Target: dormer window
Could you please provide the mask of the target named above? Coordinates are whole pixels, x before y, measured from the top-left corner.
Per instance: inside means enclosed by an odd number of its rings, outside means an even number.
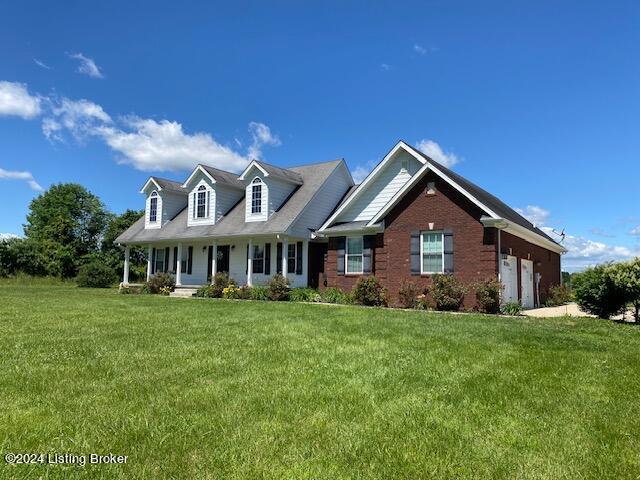
[[[260,214],[262,211],[262,182],[259,178],[255,178],[252,182],[252,188],[251,211],[252,214]]]
[[[194,202],[196,206],[195,211],[195,218],[202,219],[208,217],[208,193],[206,187],[202,184],[194,195],[196,198]]]
[[[157,221],[158,199],[158,195],[156,191],[153,191],[150,196],[149,211],[149,222],[152,223],[158,222]]]

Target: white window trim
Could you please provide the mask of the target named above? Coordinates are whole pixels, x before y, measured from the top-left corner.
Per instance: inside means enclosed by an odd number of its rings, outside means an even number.
[[[359,235],[357,236],[349,236],[345,238],[345,275],[361,275],[365,272],[363,271],[364,265],[364,236]],[[348,251],[349,239],[360,239],[362,243],[362,254],[350,254],[355,257],[360,256],[362,260],[361,263],[361,269],[358,271],[349,271],[348,266],[349,253]]]
[[[154,269],[155,273],[165,273],[165,266],[166,262],[165,255],[166,252],[164,247],[160,248],[156,248],[155,262]],[[162,260],[159,260],[159,254],[162,253]],[[161,262],[161,267],[159,270],[158,267],[158,262]]]
[[[251,252],[252,266],[252,274],[257,275],[264,275],[266,264],[266,248],[265,244],[253,244],[252,249],[254,250]],[[256,260],[255,253],[258,248],[262,248],[262,258]],[[262,272],[257,272],[253,271],[257,263],[256,262],[262,263]]]
[[[420,232],[420,263],[421,275],[425,275],[444,274],[444,232],[436,230],[434,231],[424,231]],[[441,242],[441,250],[442,266],[441,271],[424,271],[424,245],[423,236],[426,234],[440,234],[442,239]]]
[[[291,242],[287,244],[286,261],[287,259],[287,274],[296,274],[297,268],[297,243],[295,242]],[[289,271],[289,260],[290,258],[289,254],[289,250],[292,246],[293,248],[293,264],[294,266],[293,271]]]
[[[259,216],[263,215],[262,206],[264,191],[264,184],[263,180],[259,177],[255,177],[251,182],[250,187],[251,185],[251,193],[250,214],[252,215]],[[255,212],[253,211],[254,197],[254,186],[260,186],[260,202],[258,205],[259,210]]]
[[[158,223],[159,203],[159,195],[156,190],[152,191],[149,197],[149,223],[154,224]],[[156,203],[155,212],[155,218],[156,219],[152,220],[152,202],[155,198]]]
[[[199,185],[195,190],[194,220],[206,220],[211,216],[206,214],[211,212],[210,211],[209,199],[210,197],[209,189],[204,185]],[[199,208],[199,198],[201,193],[204,194],[204,216],[199,216],[198,212]]]

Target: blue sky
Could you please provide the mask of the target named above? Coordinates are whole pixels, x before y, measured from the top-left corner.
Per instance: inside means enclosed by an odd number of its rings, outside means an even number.
[[[236,2],[103,2],[40,3],[24,1],[5,4],[0,22],[0,134],[0,233],[20,234],[29,202],[43,188],[59,182],[80,182],[96,194],[115,212],[144,206],[138,190],[150,173],[183,180],[197,160],[236,171],[252,155],[283,167],[343,157],[360,177],[400,139],[423,146],[430,153],[548,228],[565,229],[570,252],[562,262],[573,271],[591,263],[640,255],[640,132],[640,5],[636,2],[381,2]]]

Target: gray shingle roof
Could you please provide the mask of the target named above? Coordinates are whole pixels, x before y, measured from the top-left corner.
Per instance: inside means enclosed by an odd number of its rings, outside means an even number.
[[[186,189],[181,186],[183,185],[179,182],[153,176],[149,178],[154,180],[158,184],[162,190],[171,191],[177,193],[187,194],[188,193]]]
[[[458,174],[437,162],[419,150],[408,144],[407,145],[418,154],[434,165],[478,200],[485,205],[499,216],[525,228],[555,243],[558,243],[543,231],[535,226],[529,221],[495,196]]]
[[[116,243],[128,244],[143,243],[165,240],[210,238],[255,235],[270,235],[287,232],[309,202],[331,174],[344,160],[331,161],[290,168],[289,170],[300,176],[303,184],[297,187],[285,202],[267,221],[257,222],[245,222],[245,198],[238,203],[214,225],[187,227],[187,219],[188,213],[186,207],[160,229],[144,229],[144,218],[139,219],[116,239]]]
[[[237,188],[244,188],[244,184],[238,180],[238,175],[233,173],[222,170],[203,164],[198,164],[207,172],[219,183],[231,186]]]
[[[259,165],[271,176],[277,177],[299,185],[303,184],[303,178],[297,170],[296,172],[296,167],[291,168],[287,169],[282,168],[260,161],[254,161]]]

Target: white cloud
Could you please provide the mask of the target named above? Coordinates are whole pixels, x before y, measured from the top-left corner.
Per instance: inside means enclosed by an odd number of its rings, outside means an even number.
[[[421,55],[423,55],[427,53],[427,49],[418,44],[414,44],[413,49],[415,52]]]
[[[525,209],[516,208],[515,210],[536,226],[539,227],[545,225],[549,217],[550,213],[549,211],[539,206],[531,205],[527,205]]]
[[[130,164],[136,169],[146,171],[175,171],[192,169],[197,163],[205,163],[224,170],[239,171],[248,163],[248,159],[229,148],[217,142],[207,133],[186,134],[180,123],[163,120],[159,122],[151,119],[143,119],[131,116],[126,122],[125,130],[109,126],[103,126],[95,129],[95,134],[103,138],[109,147],[121,155],[119,162]]]
[[[370,169],[361,165],[359,165],[353,170],[352,175],[353,178],[355,183],[358,184],[362,182],[370,172]]]
[[[44,69],[50,70],[52,68],[43,62],[36,58],[33,58],[34,63],[40,67]]]
[[[249,127],[249,132],[252,137],[252,143],[248,151],[248,155],[250,159],[260,159],[262,155],[262,146],[278,146],[282,144],[278,136],[273,134],[268,126],[262,123],[256,122],[250,122]]]
[[[459,162],[459,158],[453,153],[443,151],[439,144],[434,141],[428,139],[424,139],[417,142],[417,148],[437,162],[448,168],[451,168]]]
[[[10,233],[0,233],[0,241],[4,240],[8,240],[14,238],[20,238],[18,235]]]
[[[389,71],[391,69],[391,65],[385,63],[381,63],[380,66],[381,70],[385,71]]]
[[[106,124],[112,123],[111,117],[103,110],[101,106],[85,99],[77,100],[71,100],[67,98],[62,98],[61,100],[53,99],[49,99],[50,107],[50,115],[44,118],[42,124],[42,131],[49,140],[62,140],[61,132],[63,128],[70,132],[78,141],[89,135],[94,134],[97,128]]]
[[[640,225],[639,225],[631,230],[630,230],[629,234],[635,236],[640,236]]]
[[[31,188],[36,191],[42,191],[44,190],[35,180],[31,172],[25,171],[11,171],[0,168],[0,179],[17,180],[25,180],[30,187]]]
[[[39,115],[41,111],[40,100],[38,97],[30,95],[25,84],[13,82],[0,81],[0,116],[4,115],[9,116],[18,116],[24,119],[30,119]]]
[[[79,61],[77,72],[84,74],[94,78],[103,78],[104,76],[102,72],[93,59],[85,56],[81,53],[77,53],[73,54],[69,54],[69,57],[75,59]]]
[[[602,229],[597,227],[593,227],[588,230],[594,235],[606,238],[613,238],[616,236],[613,234],[609,233]]]

